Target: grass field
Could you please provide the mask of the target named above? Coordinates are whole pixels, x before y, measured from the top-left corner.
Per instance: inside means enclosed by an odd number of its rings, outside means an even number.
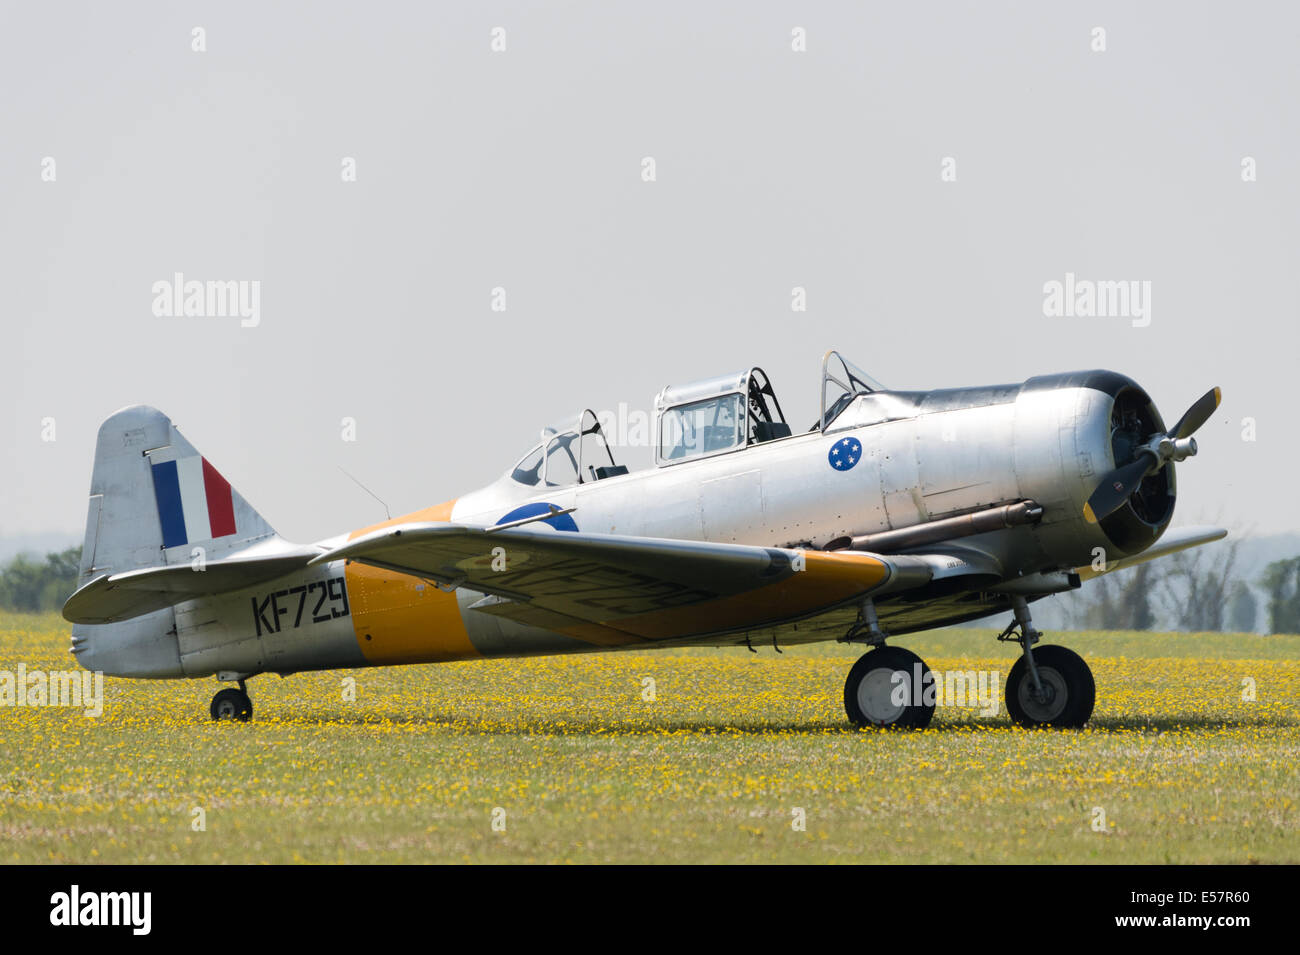
[[[451,664],[257,678],[248,684],[256,707],[252,724],[212,724],[206,712],[216,681],[106,681],[103,716],[55,707],[0,707],[0,860],[15,862],[1099,862],[1300,862],[1300,636],[1061,634],[1093,667],[1099,691],[1093,722],[1083,731],[1026,731],[966,708],[941,707],[926,732],[850,731],[841,708],[843,679],[858,651],[833,644],[785,651],[691,650]],[[0,616],[0,670],[70,669],[67,624],[52,616]],[[946,631],[899,640],[937,669],[995,669],[1004,683],[1015,653],[987,631]],[[343,699],[346,676],[356,678],[355,702]],[[504,832],[493,829],[493,810],[503,810]],[[807,829],[794,829],[795,809],[803,809]],[[646,677],[654,679],[654,701],[644,700]],[[1247,681],[1253,681],[1257,700],[1242,700]]]

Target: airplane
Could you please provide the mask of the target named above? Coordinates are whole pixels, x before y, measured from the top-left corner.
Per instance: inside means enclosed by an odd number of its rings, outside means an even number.
[[[537,443],[496,481],[456,499],[305,546],[283,540],[158,409],[133,405],[111,415],[98,430],[78,588],[63,607],[79,665],[111,676],[154,679],[215,677],[225,684],[208,708],[211,719],[249,721],[253,712],[246,681],[257,675],[459,660],[687,646],[780,647],[834,639],[868,648],[847,674],[845,712],[853,725],[924,729],[936,708],[928,665],[893,638],[1010,611],[1013,618],[997,639],[1017,643],[1020,651],[1004,685],[1010,719],[1024,727],[1082,727],[1094,711],[1095,681],[1084,659],[1065,646],[1041,644],[1028,604],[1100,575],[1225,537],[1220,527],[1169,529],[1176,498],[1174,465],[1197,453],[1194,434],[1217,410],[1222,394],[1212,388],[1168,429],[1149,396],[1133,379],[1105,369],[1044,375],[1015,384],[920,391],[889,390],[833,350],[822,357],[819,417],[807,431],[794,432],[765,373],[758,367],[660,391],[654,402],[653,467],[632,471],[617,463],[599,419],[590,409],[540,433]]]

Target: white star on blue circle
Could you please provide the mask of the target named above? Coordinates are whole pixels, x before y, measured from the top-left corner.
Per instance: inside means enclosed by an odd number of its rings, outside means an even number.
[[[828,461],[834,470],[845,471],[852,469],[861,457],[861,447],[859,442],[852,438],[844,438],[833,445],[828,454]]]

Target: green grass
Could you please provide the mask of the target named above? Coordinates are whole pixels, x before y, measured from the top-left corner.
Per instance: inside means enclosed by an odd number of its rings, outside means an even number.
[[[1086,655],[1096,674],[1099,702],[1090,728],[1073,732],[1025,731],[965,709],[941,708],[927,732],[849,731],[842,712],[842,679],[859,651],[830,643],[776,653],[702,649],[438,665],[258,678],[250,682],[256,713],[251,725],[211,725],[205,712],[216,681],[105,681],[105,711],[97,720],[63,708],[0,707],[7,762],[0,768],[0,859],[16,862],[421,862],[425,861],[842,862],[1299,862],[1300,636],[1104,633],[1052,637]],[[0,670],[70,668],[67,627],[58,616],[0,616]],[[1016,652],[987,631],[953,630],[901,639],[937,669],[995,669],[1004,681]],[[356,702],[343,700],[343,679],[356,678]],[[806,832],[791,829],[796,807],[806,813]],[[655,701],[641,699],[646,677],[655,680]],[[206,831],[192,830],[195,808],[205,813]],[[496,808],[505,812],[505,832],[490,825]],[[1256,701],[1241,699],[1246,680],[1254,682]]]

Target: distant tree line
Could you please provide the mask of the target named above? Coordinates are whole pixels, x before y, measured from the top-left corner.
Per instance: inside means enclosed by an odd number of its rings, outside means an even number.
[[[1300,633],[1300,556],[1270,563],[1263,576],[1262,583],[1268,598],[1268,604],[1272,633]]]
[[[79,546],[60,552],[47,554],[44,560],[20,554],[0,569],[0,608],[11,611],[32,612],[59,610],[76,588],[81,552]]]
[[[1125,630],[1147,630],[1165,627],[1194,632],[1255,632],[1259,627],[1259,602],[1249,582],[1236,576],[1237,540],[1217,548],[1196,548],[1100,577],[1085,584],[1083,603],[1074,611],[1072,624],[1090,629]],[[1267,629],[1270,633],[1300,634],[1300,556],[1271,563],[1256,583],[1266,595]]]

